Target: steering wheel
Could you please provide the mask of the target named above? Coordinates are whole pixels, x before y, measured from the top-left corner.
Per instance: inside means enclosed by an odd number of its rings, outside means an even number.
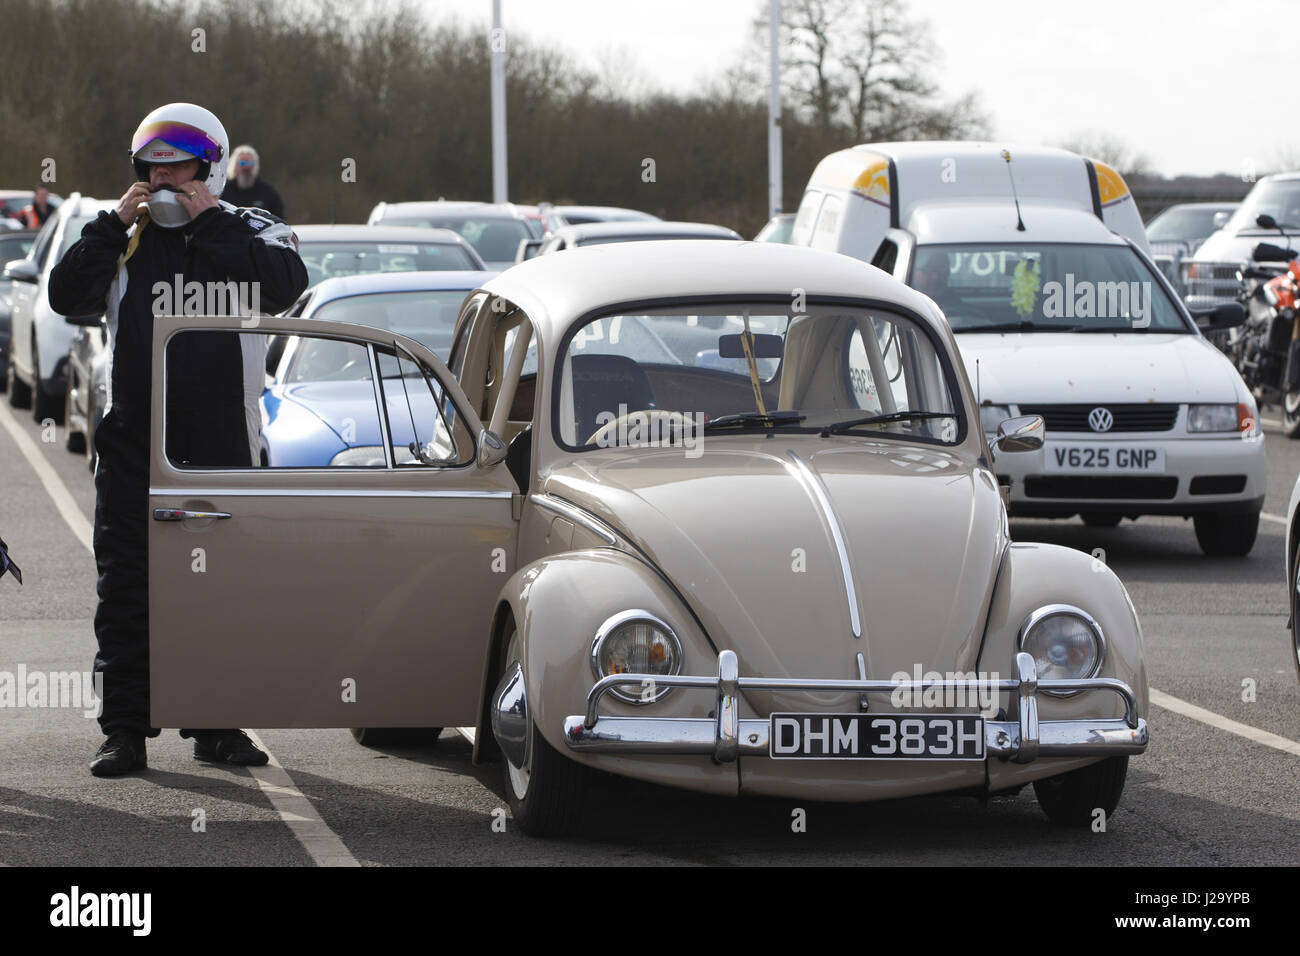
[[[639,416],[645,416],[644,421],[638,421],[634,427],[649,430],[654,437],[661,435],[664,429],[656,423],[666,420],[671,427],[681,428],[684,432],[686,427],[695,428],[695,419],[684,413],[660,409],[644,409],[625,414],[601,426],[591,435],[586,444],[607,447],[617,444],[609,439],[620,432],[621,428],[627,425],[628,421]]]

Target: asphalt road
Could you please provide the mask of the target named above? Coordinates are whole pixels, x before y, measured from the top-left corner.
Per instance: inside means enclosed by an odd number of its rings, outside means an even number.
[[[0,863],[11,865],[554,864],[932,864],[1211,865],[1300,863],[1300,687],[1290,658],[1281,523],[1265,520],[1251,556],[1226,561],[1201,556],[1190,523],[1177,519],[1144,519],[1109,530],[1089,529],[1076,520],[1012,522],[1014,538],[1057,542],[1089,551],[1100,547],[1130,590],[1144,629],[1151,687],[1185,704],[1290,741],[1290,753],[1184,714],[1185,705],[1153,706],[1149,719],[1152,743],[1147,753],[1131,760],[1125,797],[1105,833],[1066,831],[1047,824],[1030,790],[983,805],[969,797],[936,797],[854,806],[806,804],[807,832],[791,832],[791,801],[708,798],[602,777],[591,786],[589,816],[579,837],[540,841],[494,824],[505,805],[497,766],[472,767],[469,742],[447,730],[436,745],[362,749],[345,730],[259,732],[279,764],[254,773],[199,764],[174,730],[149,743],[149,771],[113,781],[92,778],[86,765],[102,739],[95,722],[70,709],[0,708]],[[67,508],[90,520],[95,496],[84,458],[65,451],[62,428],[52,437],[7,405],[0,407],[0,532],[25,573],[26,585],[0,579],[0,670],[88,671],[94,651],[95,566],[6,423],[29,437],[63,489]],[[1300,466],[1300,443],[1289,442],[1266,424],[1270,479],[1265,512],[1282,516]],[[1254,680],[1254,700],[1242,700],[1245,679]]]

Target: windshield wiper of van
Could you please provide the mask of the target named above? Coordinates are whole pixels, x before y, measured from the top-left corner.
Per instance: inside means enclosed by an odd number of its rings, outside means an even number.
[[[1073,333],[1109,333],[1138,332],[1143,333],[1151,331],[1150,325],[1138,325],[1130,323],[1118,325],[1079,325],[1063,330]]]
[[[866,425],[913,420],[925,420],[941,418],[955,419],[957,416],[953,413],[922,411],[902,411],[893,413],[864,417],[833,423],[824,427],[821,432],[821,437],[828,437],[833,434],[839,434],[851,428]]]
[[[784,410],[765,414],[758,412],[749,412],[725,415],[706,422],[703,427],[707,430],[718,427],[742,427],[756,425],[767,427],[775,427],[783,425],[797,424],[805,420],[806,416],[794,410]]]
[[[997,323],[985,325],[978,325],[964,326],[960,328],[953,328],[953,333],[970,332],[994,332],[1017,331],[1051,330],[1051,327],[1040,327],[1027,320]]]

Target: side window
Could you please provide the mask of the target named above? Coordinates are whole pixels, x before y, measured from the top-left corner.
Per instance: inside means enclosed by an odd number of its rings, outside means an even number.
[[[792,229],[790,242],[794,245],[808,245],[811,239],[814,224],[825,194],[811,190],[806,192],[800,204]]]
[[[59,219],[52,217],[42,228],[36,238],[31,255],[32,261],[36,263],[40,270],[44,271],[48,254],[53,245],[53,237],[58,225]]]
[[[442,386],[429,370],[404,351],[376,347],[394,463],[398,467],[421,466],[453,466],[468,463],[472,457],[472,440],[464,423]]]
[[[893,274],[897,262],[898,246],[891,240],[885,239],[881,244],[870,263],[888,273]]]

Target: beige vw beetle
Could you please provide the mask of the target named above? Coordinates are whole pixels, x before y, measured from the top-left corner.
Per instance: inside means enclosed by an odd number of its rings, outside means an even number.
[[[475,760],[500,758],[514,819],[528,834],[556,834],[579,822],[587,768],[718,795],[766,794],[800,800],[863,801],[945,791],[1004,793],[1031,783],[1054,821],[1084,825],[1117,806],[1129,757],[1147,747],[1147,690],[1140,625],[1122,583],[1101,561],[1070,548],[1011,542],[995,459],[1042,445],[1042,419],[1008,420],[990,449],[951,332],[932,302],[858,260],[803,248],[757,243],[671,241],[595,247],[527,261],[492,280],[462,305],[447,365],[417,341],[369,327],[289,319],[180,318],[156,323],[150,555],[152,718],[156,726],[476,728]],[[166,451],[165,352],[179,340],[234,331],[256,355],[264,334],[287,333],[302,370],[281,397],[337,434],[340,448],[312,467],[254,468],[176,460]]]

